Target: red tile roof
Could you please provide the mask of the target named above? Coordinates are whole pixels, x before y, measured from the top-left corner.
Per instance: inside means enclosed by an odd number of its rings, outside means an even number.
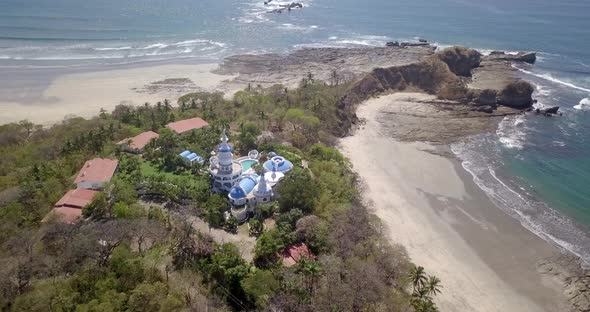
[[[112,177],[117,167],[118,161],[110,159],[95,158],[86,162],[83,167],[78,174],[74,182],[79,183],[85,181],[89,181],[108,182]]]
[[[84,189],[74,189],[68,191],[54,206],[56,209],[61,207],[66,208],[75,208],[80,209],[89,204],[98,192],[90,190]]]
[[[175,122],[171,123],[166,126],[174,131],[179,134],[181,134],[188,131],[205,127],[209,125],[207,122],[202,119],[198,117],[188,119]]]
[[[298,243],[300,244],[293,245],[284,250],[280,255],[282,258],[283,266],[290,267],[296,264],[302,258],[312,259],[316,259],[316,257],[309,249],[304,243]]]
[[[75,223],[82,215],[82,209],[76,208],[62,207],[58,207],[50,211],[47,215],[42,221],[43,222],[47,221],[54,216],[61,222],[68,223]]]
[[[118,144],[120,145],[124,144],[128,144],[130,148],[137,149],[143,149],[151,140],[159,137],[159,134],[156,133],[152,131],[148,131],[140,134],[134,137],[125,139],[119,142]]]

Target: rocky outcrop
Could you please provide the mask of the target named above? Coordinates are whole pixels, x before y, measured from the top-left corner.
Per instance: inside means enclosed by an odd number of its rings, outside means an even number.
[[[481,55],[477,50],[460,47],[455,46],[448,48],[436,53],[436,55],[439,59],[447,64],[449,68],[455,75],[467,77],[471,77],[471,71],[475,68],[479,66],[481,61]]]
[[[551,107],[542,109],[538,108],[535,110],[536,114],[542,114],[545,116],[550,117],[554,115],[557,115],[562,116],[562,113],[558,111],[560,107],[558,106],[553,106],[555,107]]]
[[[590,272],[587,270],[582,268],[579,262],[579,259],[572,255],[564,254],[539,262],[537,266],[540,273],[557,278],[564,285],[564,294],[569,301],[571,306],[571,311],[580,312],[586,312],[590,311]]]
[[[525,62],[533,65],[536,61],[536,52],[519,52],[515,54],[509,54],[502,51],[492,51],[489,56],[486,57],[486,59],[495,60],[501,60],[519,62]]]
[[[533,103],[532,95],[534,91],[534,87],[529,83],[523,80],[518,80],[508,84],[505,88],[500,91],[498,95],[498,104],[509,107],[517,109],[526,109],[532,107]]]
[[[475,97],[475,102],[480,105],[484,105],[495,106],[497,103],[497,91],[495,90],[489,89],[485,89],[478,92],[477,97]]]
[[[357,105],[373,96],[386,92],[402,91],[409,90],[419,90],[426,93],[433,94],[437,94],[449,86],[461,86],[462,84],[459,78],[450,70],[448,65],[440,60],[438,57],[431,57],[421,62],[402,66],[397,66],[386,68],[377,68],[353,85],[348,91],[344,97],[340,100],[338,113],[342,123],[340,129],[344,133],[337,133],[342,136],[356,120],[355,110]]]

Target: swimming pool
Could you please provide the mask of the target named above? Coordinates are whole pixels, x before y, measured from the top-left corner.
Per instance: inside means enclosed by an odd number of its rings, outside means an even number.
[[[251,169],[253,165],[254,165],[258,162],[256,160],[248,159],[247,159],[240,162],[242,166],[242,173],[244,173]]]

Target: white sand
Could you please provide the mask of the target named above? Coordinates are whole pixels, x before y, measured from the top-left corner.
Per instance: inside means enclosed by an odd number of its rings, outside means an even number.
[[[84,117],[89,117],[97,115],[102,107],[110,112],[117,105],[123,102],[127,104],[140,105],[146,102],[154,103],[166,98],[175,104],[178,97],[184,93],[177,90],[159,90],[155,93],[137,92],[134,88],[140,90],[150,83],[171,78],[189,78],[200,90],[214,90],[222,81],[235,77],[210,73],[218,64],[200,64],[198,65],[161,65],[138,68],[110,70],[62,75],[54,80],[44,92],[38,102],[24,104],[13,102],[0,102],[0,124],[27,119],[37,123],[49,124],[61,121],[67,115],[74,115]]]
[[[462,203],[474,201],[465,181],[459,174],[452,160],[424,151],[433,148],[425,143],[401,143],[382,132],[387,130],[376,119],[380,110],[387,107],[391,110],[403,110],[408,96],[424,99],[429,97],[421,94],[402,94],[398,93],[367,101],[358,108],[357,114],[367,122],[353,136],[341,139],[341,149],[351,161],[355,170],[359,173],[366,187],[364,196],[377,216],[381,218],[392,240],[405,246],[413,262],[425,267],[428,272],[442,278],[443,292],[436,300],[441,311],[556,311],[559,292],[552,281],[543,280],[529,264],[523,269],[517,265],[527,254],[520,255],[518,249],[525,249],[528,240],[539,243],[535,237],[530,237],[508,218],[501,225],[481,216]],[[494,252],[497,264],[493,270],[467,241],[473,238],[469,236],[476,236],[491,243],[479,246],[483,252]],[[495,244],[495,236],[518,242],[515,248],[509,243],[505,249],[503,242]],[[459,233],[456,229],[462,227],[475,229],[467,235]],[[521,277],[512,273],[512,267],[523,271]],[[504,227],[510,228],[515,234],[500,233]],[[517,278],[513,285],[508,283],[511,274]],[[484,202],[487,198],[477,198],[476,202]],[[488,204],[485,209],[498,209]],[[527,237],[520,242],[520,236]],[[509,277],[501,276],[500,271]]]

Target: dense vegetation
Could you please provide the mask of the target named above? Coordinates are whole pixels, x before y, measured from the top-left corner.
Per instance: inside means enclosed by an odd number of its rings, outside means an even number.
[[[295,91],[277,85],[269,88],[248,88],[227,101],[220,93],[193,93],[180,98],[176,108],[167,102],[137,107],[120,105],[111,113],[104,112],[90,120],[71,118],[47,129],[25,122],[0,126],[0,309],[7,311],[235,311],[437,311],[431,299],[440,291],[440,280],[426,275],[423,268],[414,266],[401,246],[393,246],[382,237],[378,220],[360,203],[354,176],[345,158],[334,148],[332,134],[338,126],[336,106],[348,85],[329,86],[309,76]],[[198,216],[214,228],[224,228],[233,233],[239,230],[235,219],[223,217],[228,208],[225,196],[211,193],[208,174],[199,166],[189,167],[176,156],[185,148],[205,156],[217,145],[222,127],[229,127],[237,150],[243,152],[256,148],[264,153],[274,151],[291,160],[297,166],[278,186],[279,200],[259,208],[259,213],[246,224],[248,234],[257,237],[252,263],[242,257],[242,247],[218,241],[186,220]],[[52,206],[72,185],[73,176],[86,160],[97,155],[119,158],[119,169],[114,179],[83,211],[84,220],[76,224],[63,224],[52,220],[41,222]],[[151,142],[142,157],[120,153],[113,143],[146,130],[159,131],[160,138]],[[200,115],[210,123],[210,127],[179,136],[164,128],[166,123]],[[283,266],[278,253],[295,243],[305,243],[318,259],[303,259],[291,267]]]

